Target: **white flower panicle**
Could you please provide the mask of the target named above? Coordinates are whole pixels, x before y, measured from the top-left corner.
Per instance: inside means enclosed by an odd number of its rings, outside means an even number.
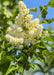
[[[15,22],[16,25],[14,25],[10,26],[7,30],[8,32],[5,37],[6,37],[7,40],[15,46],[19,47],[18,48],[18,49],[22,49],[22,48],[30,43],[30,44],[35,45],[36,44],[36,40],[38,40],[35,38],[40,38],[42,34],[43,28],[43,26],[39,24],[39,19],[37,18],[33,20],[32,19],[33,15],[29,14],[30,11],[29,10],[26,6],[23,1],[19,1],[19,13],[16,17]]]

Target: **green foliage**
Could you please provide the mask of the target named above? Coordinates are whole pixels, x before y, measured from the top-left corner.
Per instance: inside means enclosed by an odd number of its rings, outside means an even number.
[[[32,10],[30,7],[30,11],[32,11],[35,12],[33,11],[37,12],[37,8],[33,8]]]
[[[54,7],[54,0],[50,0],[50,3],[49,1],[48,6]]]
[[[40,6],[40,8],[42,15],[41,16],[45,19],[48,12],[47,11],[47,6],[42,7],[44,6]]]
[[[19,68],[14,65],[13,65],[9,66],[9,67],[5,75],[7,75],[14,71],[18,69]]]
[[[41,23],[45,23],[49,24],[54,21],[54,20],[53,16],[51,19],[46,19],[46,15],[48,14],[47,8],[48,10],[48,6],[54,7],[54,0],[50,0],[50,2],[48,2],[48,4],[44,6],[40,6],[41,13],[41,17],[44,18],[39,22]]]
[[[39,67],[44,74],[44,70],[40,64],[37,64],[38,67],[39,65]]]
[[[41,23],[45,23],[49,24],[54,21],[54,18],[50,19],[44,19],[39,22]]]

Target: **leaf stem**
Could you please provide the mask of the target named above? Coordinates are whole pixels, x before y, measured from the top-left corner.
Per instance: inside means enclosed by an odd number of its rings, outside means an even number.
[[[45,75],[45,73],[43,74]]]
[[[28,62],[28,58],[26,62],[26,64],[25,62],[24,69],[22,75],[24,75]],[[31,52],[26,53],[28,54],[28,56],[29,58],[30,53]]]
[[[24,67],[23,74],[21,75],[24,75],[25,71],[27,66],[28,60],[27,60]]]

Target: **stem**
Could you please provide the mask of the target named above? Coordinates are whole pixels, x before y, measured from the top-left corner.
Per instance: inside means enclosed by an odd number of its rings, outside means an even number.
[[[27,60],[24,66],[24,69],[22,75],[24,75],[28,62],[28,57]],[[27,54],[29,58],[30,52],[27,53]]]
[[[24,75],[27,65],[28,61],[27,60],[24,67],[23,74],[21,75]]]
[[[45,73],[43,74],[45,75]]]

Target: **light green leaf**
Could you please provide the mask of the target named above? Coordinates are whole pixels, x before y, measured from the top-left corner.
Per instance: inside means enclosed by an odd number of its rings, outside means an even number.
[[[50,0],[50,2],[48,4],[49,6],[54,7],[54,0]]]
[[[54,43],[54,40],[49,36],[50,37],[46,37],[42,38],[43,41],[47,41],[52,42]]]
[[[19,73],[23,73],[23,66],[20,66],[19,69]]]
[[[43,68],[40,64],[36,64],[41,70],[43,73],[45,72]]]
[[[9,67],[5,75],[7,75],[11,73],[13,71],[17,70],[19,68],[14,65],[12,65],[10,66]]]
[[[42,53],[44,55],[49,55],[49,51],[47,50],[43,50]]]
[[[8,8],[4,7],[3,10],[4,8],[4,15],[8,18],[12,17],[13,16],[11,12],[6,9]]]
[[[7,6],[11,3],[8,1],[4,1],[3,4],[5,6]]]

